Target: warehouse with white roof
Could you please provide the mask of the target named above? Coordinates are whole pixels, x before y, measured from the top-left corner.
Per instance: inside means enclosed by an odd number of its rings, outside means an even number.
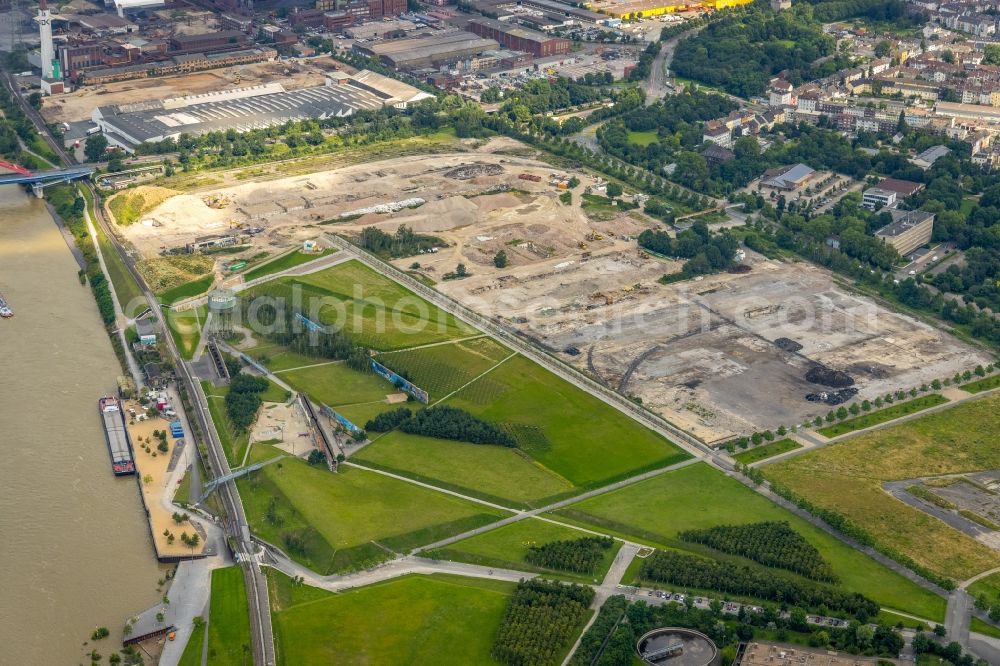
[[[286,91],[279,83],[158,101],[98,107],[92,112],[92,120],[104,133],[110,144],[131,152],[138,144],[176,138],[183,134],[199,135],[214,131],[234,130],[240,132],[261,129],[294,121],[348,116],[359,110],[381,108],[389,105],[401,108],[432,96],[414,87],[396,80],[364,70],[338,83],[331,79],[325,86]]]

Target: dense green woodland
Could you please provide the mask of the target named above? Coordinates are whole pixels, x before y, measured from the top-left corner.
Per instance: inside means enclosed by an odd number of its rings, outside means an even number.
[[[392,235],[372,226],[364,227],[357,241],[358,246],[383,258],[391,259],[416,255],[433,247],[447,245],[443,240],[433,236],[415,233],[406,225],[400,225]]]
[[[558,664],[563,654],[572,644],[590,613],[588,608],[594,596],[593,590],[588,587],[535,579],[520,582],[509,603],[496,636],[492,650],[493,657],[507,666],[545,666]]]
[[[508,447],[516,447],[516,441],[512,435],[494,424],[484,421],[461,409],[444,405],[437,405],[419,411],[398,426],[401,431],[410,434],[469,442],[476,444],[493,444]]]
[[[527,562],[540,567],[578,573],[593,574],[604,556],[605,552],[613,546],[613,539],[609,537],[591,536],[577,539],[556,541],[530,547],[525,557]]]
[[[269,388],[269,381],[265,378],[248,375],[241,372],[232,377],[225,398],[225,405],[228,418],[236,429],[240,431],[245,431],[251,426],[262,403],[261,394]]]
[[[727,230],[712,234],[703,221],[698,220],[691,227],[679,233],[673,238],[664,231],[647,229],[640,233],[638,240],[640,246],[662,255],[670,257],[678,257],[687,259],[680,275],[684,277],[715,272],[728,268],[734,264],[734,254],[738,246],[738,240]]]
[[[791,70],[793,82],[813,79],[832,74],[846,64],[841,58],[833,58],[814,68],[813,62],[835,53],[836,41],[822,32],[819,22],[812,19],[812,9],[807,6],[776,13],[762,6],[752,6],[744,11],[730,12],[727,16],[712,22],[698,33],[681,40],[676,49],[672,67],[679,76],[696,80],[723,89],[732,94],[746,98],[764,94],[771,77],[784,70]]]
[[[877,615],[879,607],[876,603],[857,593],[845,593],[834,588],[817,584],[802,582],[767,571],[727,561],[717,561],[673,551],[657,551],[643,562],[640,574],[642,579],[682,588],[692,588],[704,590],[715,590],[727,594],[747,596],[782,603],[786,603],[813,610],[824,609],[828,612],[845,614],[865,621]]]
[[[815,580],[827,582],[836,582],[837,578],[818,550],[807,541],[786,522],[764,522],[742,525],[722,525],[704,529],[681,532],[678,536],[683,541],[701,544],[725,553],[743,556],[765,566],[785,569]]]

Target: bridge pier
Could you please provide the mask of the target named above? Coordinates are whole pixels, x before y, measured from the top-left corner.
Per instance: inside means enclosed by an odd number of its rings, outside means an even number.
[[[35,196],[40,199],[44,198],[44,186],[40,183],[32,183],[31,186],[32,191]]]

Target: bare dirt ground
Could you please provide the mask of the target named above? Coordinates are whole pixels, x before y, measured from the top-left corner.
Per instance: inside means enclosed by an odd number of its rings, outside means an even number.
[[[861,400],[920,385],[988,361],[987,355],[925,324],[889,310],[837,286],[829,272],[805,263],[774,262],[748,252],[753,271],[745,275],[721,274],[667,286],[654,281],[659,275],[677,270],[678,265],[638,257],[635,251],[603,254],[577,264],[544,267],[553,270],[507,276],[479,276],[438,287],[484,311],[507,316],[511,323],[625,394],[640,397],[646,405],[711,443],[750,431],[800,423],[828,412],[831,405],[807,401],[805,395],[829,388],[807,381],[804,375],[815,362],[852,375]],[[799,351],[785,351],[773,342],[784,337],[803,345]]]
[[[323,70],[319,63],[311,61],[307,64],[290,64],[282,62],[260,63],[174,76],[143,79],[84,87],[68,94],[45,97],[41,113],[46,120],[53,123],[81,121],[90,119],[92,111],[97,106],[115,105],[185,96],[279,82],[288,90],[320,85],[324,83]]]
[[[640,215],[604,222],[591,222],[579,207],[579,193],[597,181],[582,174],[572,206],[559,202],[559,190],[549,183],[551,174],[570,175],[538,160],[496,153],[509,144],[502,139],[468,152],[454,152],[386,160],[304,175],[185,193],[170,198],[144,216],[140,222],[121,229],[125,237],[145,257],[157,256],[162,250],[183,246],[196,238],[248,227],[264,227],[264,232],[254,237],[248,254],[279,251],[325,232],[354,234],[369,225],[391,233],[403,223],[420,233],[434,234],[453,246],[419,258],[427,275],[436,279],[463,260],[474,273],[480,266],[492,268],[494,254],[504,248],[513,267],[550,261],[555,264],[581,256],[585,247],[595,253],[612,249],[636,252],[620,235],[637,233],[653,224]],[[368,213],[345,222],[335,222],[339,215],[378,205],[419,198],[427,203],[393,213]],[[519,178],[523,173],[539,178],[538,182]]]
[[[582,192],[597,181],[584,173],[569,174],[532,158],[523,145],[501,138],[464,152],[421,155],[174,196],[147,215],[151,225],[135,224],[122,231],[146,257],[201,236],[247,226],[264,226],[249,252],[280,250],[327,231],[351,235],[372,224],[391,233],[401,224],[439,237],[449,245],[436,252],[394,261],[403,270],[418,262],[421,273],[438,282],[437,288],[485,314],[499,317],[622,393],[640,398],[646,405],[710,443],[739,434],[798,423],[829,412],[831,405],[806,401],[806,395],[829,389],[806,380],[806,372],[817,363],[850,374],[859,400],[917,386],[990,361],[985,354],[917,320],[895,313],[839,286],[829,272],[806,263],[776,262],[748,251],[749,275],[720,274],[669,285],[656,282],[661,275],[678,271],[680,264],[641,253],[633,238],[645,228],[659,225],[639,213],[602,210],[602,221],[591,219],[580,206]],[[346,222],[321,224],[347,212],[411,198],[425,199],[424,205],[391,213],[368,213]],[[552,175],[580,177],[571,206],[559,202],[560,190],[549,183]],[[472,276],[455,282],[441,279],[463,262]],[[774,343],[784,337],[803,347],[789,352]],[[510,264],[499,270],[492,261],[502,249]],[[541,178],[538,182],[518,178],[523,173]]]
[[[313,449],[309,421],[298,400],[290,403],[264,403],[251,432],[250,442],[271,442],[278,448],[294,456],[302,456],[307,454]]]

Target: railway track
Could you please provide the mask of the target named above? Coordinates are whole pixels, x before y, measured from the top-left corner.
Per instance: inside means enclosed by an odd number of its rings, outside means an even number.
[[[254,555],[255,549],[241,499],[232,480],[219,487],[218,493],[225,513],[222,525],[224,533],[243,571],[250,615],[253,662],[259,666],[274,666],[276,659],[271,620],[267,580]],[[160,333],[168,348],[181,382],[184,386],[206,445],[208,467],[214,477],[226,476],[231,471],[207,408],[201,386],[181,356],[171,335],[160,317]],[[91,184],[86,183],[95,201],[94,212],[95,222],[100,225],[152,309],[158,312],[160,308],[158,300],[145,283],[128,254],[124,251],[100,207],[97,193]]]

